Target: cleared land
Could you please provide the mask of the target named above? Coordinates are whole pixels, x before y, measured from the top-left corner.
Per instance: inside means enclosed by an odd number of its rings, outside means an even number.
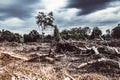
[[[61,42],[51,48],[51,52],[50,50],[51,44],[49,43],[22,43],[24,44],[18,43],[12,43],[7,42],[3,43],[0,43],[0,80],[120,80],[120,44],[119,46],[120,41],[119,40],[115,41],[116,40],[112,41],[78,41],[80,42],[75,41],[71,41]],[[49,54],[50,51],[50,56]]]

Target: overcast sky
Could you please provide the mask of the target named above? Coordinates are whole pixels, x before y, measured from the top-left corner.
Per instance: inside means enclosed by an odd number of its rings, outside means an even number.
[[[55,22],[58,26],[61,29],[59,30],[75,27],[84,27],[88,26],[93,27],[100,27],[100,29],[104,30],[110,28],[110,29],[114,27],[119,23],[120,23],[120,0],[1,0],[0,3],[0,29],[5,29],[9,30],[23,34],[24,33],[28,33],[30,30],[35,29],[37,30],[38,28],[36,24],[36,20],[35,17],[39,11],[44,11],[42,12],[48,13],[51,11],[53,11],[55,20]],[[49,32],[51,32],[50,30],[49,28]]]

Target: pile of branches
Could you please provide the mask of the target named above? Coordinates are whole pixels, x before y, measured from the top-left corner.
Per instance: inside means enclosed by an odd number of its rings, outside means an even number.
[[[120,78],[120,53],[119,48],[113,47],[102,45],[103,46],[95,44],[91,45],[83,43],[79,42],[81,43],[73,43],[65,42],[63,43],[58,43],[56,46],[56,50],[55,50],[57,54],[64,54],[68,57],[65,58],[71,62],[73,67],[77,69],[78,71],[82,69],[82,70],[86,69],[85,72],[98,72],[108,74],[114,76],[119,76]]]

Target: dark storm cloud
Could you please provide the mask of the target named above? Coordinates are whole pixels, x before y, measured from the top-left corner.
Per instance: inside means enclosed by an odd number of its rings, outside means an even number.
[[[40,0],[20,0],[18,1],[24,4],[33,4],[38,2]]]
[[[0,7],[0,12],[4,14],[5,15],[0,15],[0,20],[3,20],[8,18],[15,17],[22,19],[24,19],[28,18],[33,14],[31,13],[35,10],[35,6],[31,6],[34,5],[40,1],[38,0],[21,0],[17,1],[19,0],[14,0],[14,2],[10,4],[1,4]]]
[[[120,4],[119,6],[120,0],[60,0],[61,2],[58,1],[58,3],[57,5],[55,0],[1,0],[0,3],[0,24],[3,26],[0,26],[1,30],[3,28],[12,30],[16,32],[20,32],[22,34],[28,32],[28,30],[36,29],[38,28],[35,21],[36,21],[35,16],[36,14],[37,16],[37,11],[40,10],[46,13],[47,13],[51,10],[53,10],[55,20],[55,24],[57,24],[60,29],[70,28],[72,27],[81,26],[89,26],[91,27],[98,26],[110,25],[109,27],[116,24],[120,23]]]
[[[78,15],[85,15],[99,10],[104,9],[108,7],[108,3],[116,1],[120,1],[118,0],[70,0],[69,3],[70,4],[66,7],[71,8],[75,8],[83,10],[79,12]]]
[[[5,9],[0,9],[0,13],[1,12],[7,13],[0,18],[3,19],[4,19],[12,17],[17,17],[23,19],[31,16],[31,14],[32,9],[28,7],[27,8],[26,10],[24,5],[24,7],[22,6],[17,5],[19,6],[16,8],[16,6],[11,6]],[[29,11],[30,9],[31,11]]]

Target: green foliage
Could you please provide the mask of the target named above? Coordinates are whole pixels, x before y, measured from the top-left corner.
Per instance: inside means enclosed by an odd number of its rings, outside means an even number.
[[[111,33],[110,29],[107,29],[106,32],[106,34],[102,35],[102,38],[105,40],[109,40],[113,37],[111,37]]]
[[[113,38],[120,39],[120,24],[118,24],[118,26],[112,29],[112,33],[111,33]]]
[[[47,26],[53,26],[53,20],[54,22],[53,13],[51,12],[47,14],[47,15],[43,13],[45,12],[39,12],[37,16],[36,15],[37,22],[36,20],[36,24],[42,28],[43,31]]]
[[[64,39],[68,40],[70,38],[69,31],[70,30],[63,30],[61,33],[61,37]]]
[[[31,42],[31,38],[28,34],[24,34],[23,39],[24,37],[24,42]]]
[[[69,30],[63,30],[61,33],[61,37],[64,39],[68,40],[69,39],[73,39],[77,40],[82,39],[88,39],[90,31],[90,28],[88,27],[83,28],[79,27],[81,28],[73,28]]]
[[[14,41],[17,42],[23,43],[25,41],[22,40],[23,38],[20,34],[16,33],[14,35]]]
[[[80,28],[82,27],[77,28],[73,28],[69,30],[62,30],[62,32],[60,34],[63,39],[67,40],[69,39],[78,40],[82,39],[83,40],[89,39],[100,38],[102,36],[102,38],[107,39],[105,40],[110,40],[112,38],[120,39],[120,23],[118,26],[112,29],[112,30],[111,32],[108,28],[106,31],[106,34],[102,35],[102,33],[102,32],[98,27],[94,27],[90,36],[91,29],[88,27]],[[42,35],[40,34],[35,30],[30,31],[29,34],[24,34],[22,37],[20,34],[11,32],[8,30],[3,30],[5,29],[1,30],[0,31],[0,42],[6,41],[13,42],[17,42],[21,43],[26,42],[35,42],[42,41]],[[55,36],[59,35],[57,33],[54,33],[54,36],[48,35],[44,35],[44,42],[51,42],[54,38],[55,34],[57,35]],[[56,29],[55,31],[57,31]]]
[[[50,35],[46,35],[44,38],[44,42],[52,42],[53,38],[54,37]]]
[[[91,39],[98,38],[102,35],[102,31],[97,27],[94,27],[91,35]]]
[[[0,41],[4,41],[15,42],[21,42],[21,40],[19,40],[23,37],[17,33],[13,33],[7,30],[4,31],[3,29],[1,32],[0,30]]]
[[[24,34],[24,42],[36,42],[41,39],[41,35],[35,30],[32,30],[32,32],[31,30],[29,34]]]
[[[35,30],[31,30],[33,31],[30,31],[29,35],[31,38],[31,40],[36,42],[40,37],[40,34]]]

